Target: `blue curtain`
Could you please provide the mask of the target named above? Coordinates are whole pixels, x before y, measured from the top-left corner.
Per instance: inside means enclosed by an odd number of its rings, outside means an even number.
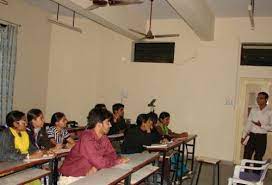
[[[13,102],[13,93],[14,86],[15,68],[16,63],[17,43],[17,27],[12,25],[2,26],[0,24],[0,125],[4,125],[5,123],[5,118],[7,113],[12,110]]]

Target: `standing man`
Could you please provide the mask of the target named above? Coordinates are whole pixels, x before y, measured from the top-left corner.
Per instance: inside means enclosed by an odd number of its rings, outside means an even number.
[[[251,109],[246,126],[243,132],[243,136],[241,140],[241,143],[245,145],[244,152],[244,159],[251,159],[254,152],[254,160],[258,160],[261,161],[264,155],[266,150],[267,140],[267,132],[272,129],[272,111],[268,108],[267,103],[269,97],[267,93],[265,92],[259,92],[257,97],[257,101],[258,107],[254,108]]]
[[[112,106],[113,116],[111,121],[112,127],[111,127],[108,135],[123,133],[127,127],[126,122],[125,124],[124,113],[124,105],[120,103],[117,103]]]

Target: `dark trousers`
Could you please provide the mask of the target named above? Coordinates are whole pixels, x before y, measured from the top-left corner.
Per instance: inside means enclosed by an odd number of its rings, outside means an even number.
[[[252,159],[253,152],[254,154],[254,160],[257,160],[262,161],[262,159],[264,155],[266,150],[267,140],[267,134],[260,134],[250,133],[250,137],[248,142],[244,149],[244,159]],[[256,167],[258,166],[257,164]]]
[[[264,155],[266,150],[267,140],[267,134],[258,134],[250,133],[250,137],[248,142],[246,146],[245,145],[244,155],[244,159],[252,159],[252,156],[255,151],[254,157],[254,160],[259,160],[261,161]]]

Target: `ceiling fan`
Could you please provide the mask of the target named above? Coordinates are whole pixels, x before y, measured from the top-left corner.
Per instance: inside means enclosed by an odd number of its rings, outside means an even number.
[[[151,30],[152,20],[152,15],[153,1],[155,0],[150,0],[151,2],[150,11],[149,24],[149,28],[147,33],[146,34],[139,31],[132,29],[128,29],[131,31],[144,36],[142,39],[151,39],[158,38],[173,37],[178,37],[181,35],[177,34],[164,34],[154,35]]]
[[[93,4],[85,9],[88,10],[92,10],[100,7],[111,6],[120,6],[125,5],[140,4],[144,2],[141,0],[89,0],[93,2]]]

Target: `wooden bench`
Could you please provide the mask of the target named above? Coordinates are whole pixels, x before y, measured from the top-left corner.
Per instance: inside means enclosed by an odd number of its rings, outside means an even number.
[[[35,168],[32,168],[28,169],[2,177],[0,180],[0,185],[8,185],[10,184],[15,185],[19,185],[28,183],[37,179],[39,179],[43,177],[48,176],[51,172],[51,171],[40,169]]]
[[[197,161],[199,165],[197,174],[196,185],[198,184],[199,178],[201,172],[202,164],[205,163],[213,166],[213,185],[215,185],[216,171],[216,167],[217,169],[217,184],[219,185],[220,181],[219,178],[220,176],[219,165],[221,161],[218,159],[217,159],[206,157],[200,156],[202,157],[197,157]],[[193,180],[192,183],[190,184],[193,184]]]
[[[159,170],[159,167],[155,166],[154,166],[150,164],[151,165],[148,165],[133,173],[131,177],[131,185],[135,185],[139,184],[145,180],[150,176],[155,173]],[[156,177],[155,180],[156,182]]]

